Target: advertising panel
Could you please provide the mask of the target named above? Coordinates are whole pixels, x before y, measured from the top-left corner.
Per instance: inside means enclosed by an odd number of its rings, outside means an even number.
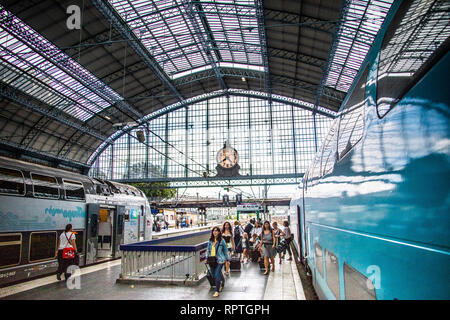
[[[85,227],[86,211],[86,204],[82,202],[53,200],[47,199],[40,199],[21,197],[0,196],[0,232],[28,231],[39,230],[60,230],[65,228],[66,224],[71,223],[74,229],[81,229]]]

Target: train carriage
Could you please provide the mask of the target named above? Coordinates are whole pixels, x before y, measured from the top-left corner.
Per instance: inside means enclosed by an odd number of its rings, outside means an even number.
[[[55,253],[58,238],[67,224],[71,223],[76,234],[77,247],[80,254],[80,265],[87,265],[102,261],[119,257],[120,253],[119,248],[120,244],[128,243],[151,239],[152,223],[150,208],[146,197],[141,191],[131,186],[102,180],[67,171],[7,158],[0,156],[0,286],[56,272],[57,264]]]
[[[291,221],[295,239],[294,243],[311,272],[315,289],[321,299],[450,299],[450,234],[450,196],[450,95],[448,89],[450,64],[449,45],[450,40],[449,1],[413,1],[395,1],[341,108],[313,162],[307,171],[296,196],[291,201]]]

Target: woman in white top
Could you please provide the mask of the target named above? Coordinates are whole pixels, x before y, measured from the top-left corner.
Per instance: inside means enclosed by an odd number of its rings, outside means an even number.
[[[289,254],[289,258],[286,260],[292,260],[292,253],[290,247],[290,243],[292,240],[292,236],[291,231],[289,225],[289,223],[286,219],[283,223],[284,228],[283,229],[284,235],[285,233],[284,237],[286,241],[286,249],[284,250],[283,251],[282,259],[283,257],[283,260],[287,249],[287,250]]]
[[[251,232],[251,236],[253,236],[253,234],[256,234],[258,238],[259,237],[262,231],[262,228],[259,222],[256,222],[254,227]]]
[[[61,275],[64,271],[66,280],[68,279],[68,275],[66,272],[68,266],[73,260],[65,261],[69,259],[63,259],[63,248],[74,248],[76,254],[77,250],[75,239],[76,239],[75,233],[72,232],[72,224],[67,224],[64,232],[60,236],[58,242],[58,248],[56,253],[58,261],[57,279],[61,281]]]
[[[276,221],[274,221],[272,225],[273,226],[273,230],[276,240],[275,248],[276,247],[278,246],[280,242],[280,238],[281,236],[285,236],[285,234],[282,230],[278,228],[278,225]],[[282,262],[282,252],[278,253],[279,259],[279,264],[283,263]]]

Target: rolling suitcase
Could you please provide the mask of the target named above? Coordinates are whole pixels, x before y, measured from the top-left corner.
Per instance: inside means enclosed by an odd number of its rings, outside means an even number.
[[[204,264],[206,265],[207,272],[206,276],[209,282],[211,287],[215,287],[215,281],[210,270],[210,268],[208,264]]]
[[[240,253],[236,254],[231,255],[230,267],[230,271],[241,271],[241,257]]]
[[[213,276],[209,265],[206,262],[205,266],[206,265],[207,272],[206,276],[208,280],[211,287],[215,287],[215,280]],[[225,279],[222,272],[221,271],[222,290],[223,288],[225,283]]]
[[[252,249],[252,252],[251,250],[250,255],[252,262],[257,262],[259,257],[260,257],[260,254],[258,250]]]
[[[264,261],[264,260],[262,257],[259,262],[259,266],[261,270],[265,270]]]

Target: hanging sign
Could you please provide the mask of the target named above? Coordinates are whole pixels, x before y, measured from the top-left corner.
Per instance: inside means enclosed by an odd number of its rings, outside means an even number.
[[[237,211],[244,212],[246,211],[249,212],[259,211],[260,209],[260,208],[259,204],[255,203],[244,203],[246,204],[241,204],[237,205]]]

